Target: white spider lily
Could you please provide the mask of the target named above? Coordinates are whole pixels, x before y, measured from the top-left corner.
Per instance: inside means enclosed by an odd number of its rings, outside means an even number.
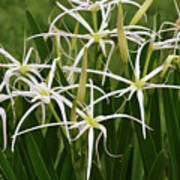
[[[54,26],[54,23],[50,28],[50,31],[49,33],[38,34],[30,37],[28,40],[42,36],[57,36],[57,35],[70,37],[74,37],[88,40],[79,52],[74,62],[73,67],[77,67],[77,66],[81,59],[84,53],[85,49],[90,47],[92,44],[97,43],[99,44],[105,57],[107,57],[107,61],[105,67],[104,72],[106,72],[108,68],[110,61],[115,45],[114,41],[110,39],[105,38],[109,35],[113,37],[113,36],[117,36],[117,29],[115,29],[111,30],[107,29],[111,13],[111,5],[108,5],[107,8],[102,7],[101,9],[102,19],[101,24],[98,30],[96,31],[92,28],[84,18],[78,13],[70,10],[65,7],[58,2],[57,3],[57,4],[61,9],[80,23],[89,33],[90,34],[74,34],[62,31],[57,32],[59,33],[52,33],[51,28],[52,26],[52,30]],[[127,37],[126,36],[127,39],[136,43],[141,44],[145,41],[145,39],[140,37],[140,35],[146,35],[151,36],[151,35],[148,31],[150,30],[141,26],[125,26],[125,30],[128,29],[125,33]],[[111,46],[108,56],[106,50],[106,45],[110,45]],[[71,83],[72,81],[72,76],[73,72],[70,72],[68,79]],[[135,31],[130,32],[129,29],[140,29],[139,33]],[[103,83],[105,80],[103,76],[103,78]]]
[[[28,64],[28,62],[30,58],[31,54],[33,50],[33,48],[30,48],[25,58],[22,63],[20,62],[16,59],[10,54],[5,50],[1,48],[0,49],[0,54],[4,55],[11,63],[5,64],[0,64],[0,68],[8,68],[4,76],[3,82],[2,84],[6,86],[6,91],[7,89],[8,94],[12,94],[10,92],[10,87],[9,82],[10,78],[14,75],[19,76],[25,76],[30,78],[34,78],[33,77],[31,74],[31,73],[36,76],[42,80],[44,79],[42,77],[38,70],[41,69],[46,68],[50,68],[51,66],[44,64]]]
[[[120,0],[113,0],[111,1],[107,0],[103,0],[92,2],[91,0],[87,1],[79,0],[68,0],[73,6],[73,8],[68,11],[66,11],[62,13],[55,17],[50,26],[50,28],[49,32],[52,32],[53,28],[53,26],[54,28],[57,21],[67,14],[69,14],[69,12],[86,11],[97,11],[101,9],[102,8],[108,7],[110,5],[118,4]],[[131,0],[121,0],[121,2],[127,4],[131,4],[138,7],[139,8],[141,8],[141,4],[140,6],[138,3]],[[57,3],[58,5],[58,2]]]
[[[14,147],[16,140],[17,134],[18,134],[22,124],[29,114],[33,111],[38,107],[41,106],[42,110],[42,124],[44,124],[46,115],[45,109],[45,105],[50,104],[51,100],[54,100],[57,104],[62,114],[63,121],[65,125],[66,133],[69,140],[70,142],[70,137],[68,129],[66,123],[67,125],[67,119],[64,104],[70,107],[71,108],[72,106],[70,101],[62,95],[60,94],[67,91],[71,89],[77,88],[80,86],[76,84],[65,87],[58,87],[52,88],[52,85],[54,77],[56,67],[56,63],[59,59],[60,58],[53,60],[52,68],[48,79],[48,83],[43,83],[45,82],[39,83],[34,77],[33,82],[22,77],[16,80],[16,81],[21,80],[25,82],[30,87],[30,91],[13,91],[12,95],[15,96],[22,96],[27,98],[31,98],[30,103],[36,103],[32,105],[23,116],[16,126],[15,132],[13,137],[12,146],[12,151],[14,151]],[[93,87],[105,95],[104,91],[99,88],[96,86]],[[87,87],[91,87],[88,85],[87,83]]]
[[[112,119],[121,118],[125,118],[133,120],[138,123],[142,124],[142,122],[136,118],[133,117],[125,114],[115,114],[111,115],[94,117],[94,91],[93,93],[94,86],[91,80],[90,82],[91,89],[90,98],[90,104],[88,109],[85,114],[84,112],[83,112],[78,109],[77,114],[84,120],[77,122],[51,123],[42,125],[40,126],[33,127],[29,129],[24,130],[17,133],[16,132],[16,136],[17,136],[36,130],[41,128],[50,127],[61,125],[69,125],[68,129],[70,130],[78,128],[79,129],[79,133],[72,139],[74,141],[81,137],[87,130],[88,132],[88,155],[87,174],[87,180],[89,180],[90,176],[91,169],[92,163],[93,152],[94,140],[94,130],[96,129],[100,130],[101,133],[99,135],[96,141],[96,146],[98,146],[99,140],[102,134],[104,138],[104,144],[105,150],[107,154],[113,157],[119,157],[119,155],[113,155],[108,151],[106,146],[107,138],[107,131],[105,127],[105,126],[102,125],[101,122]],[[150,127],[146,126],[146,128],[151,129]],[[72,107],[72,103],[70,103],[71,108]],[[14,134],[13,139],[15,136]]]
[[[91,179],[90,178],[90,174],[91,170],[93,153],[94,139],[94,129],[97,129],[101,131],[100,136],[103,134],[104,139],[104,143],[105,151],[106,151],[108,155],[115,157],[119,157],[119,155],[113,155],[108,151],[106,146],[107,138],[107,131],[105,127],[105,126],[102,125],[101,122],[112,119],[121,118],[126,118],[131,119],[139,123],[141,123],[141,121],[136,118],[133,117],[125,114],[115,114],[111,115],[94,117],[94,98],[93,85],[92,81],[90,81],[91,87],[90,99],[90,103],[89,107],[86,112],[87,113],[81,114],[83,113],[79,114],[83,120],[78,122],[74,122],[74,124],[72,125],[70,125],[69,129],[73,129],[78,128],[79,130],[79,132],[73,140],[74,141],[81,137],[87,130],[88,132],[88,155],[87,174],[87,180]],[[98,147],[99,138],[97,138],[96,143]]]
[[[155,69],[151,72],[143,77],[141,77],[140,60],[141,51],[146,43],[145,43],[139,48],[138,53],[136,59],[135,67],[134,72],[135,77],[135,81],[132,81],[120,76],[116,75],[112,73],[107,73],[100,71],[89,69],[87,69],[87,72],[92,73],[98,74],[100,75],[104,75],[114,79],[118,81],[120,81],[128,85],[128,87],[123,89],[117,90],[109,93],[104,96],[101,97],[95,101],[94,100],[94,104],[95,104],[110,96],[117,95],[120,97],[126,94],[127,93],[129,93],[129,96],[127,100],[130,100],[135,92],[136,92],[137,99],[139,104],[140,112],[142,123],[142,127],[143,137],[146,138],[145,123],[144,101],[144,96],[143,91],[147,89],[158,88],[165,88],[176,89],[180,89],[180,86],[176,85],[157,84],[153,84],[148,82],[149,81],[155,76],[164,70],[165,66],[166,66],[166,62],[160,66]],[[80,68],[76,68],[68,67],[67,66],[63,68],[65,72],[66,71],[70,71],[79,72],[82,70]]]

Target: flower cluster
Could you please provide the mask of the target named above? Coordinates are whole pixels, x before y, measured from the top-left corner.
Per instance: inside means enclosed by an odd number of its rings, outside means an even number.
[[[27,41],[43,37],[45,41],[50,37],[57,52],[52,51],[51,58],[43,63],[39,63],[35,55],[31,58],[34,48],[30,48],[23,60],[18,60],[15,58],[3,48],[0,48],[0,53],[7,61],[7,63],[1,63],[0,66],[3,76],[0,86],[0,101],[2,105],[0,108],[0,115],[3,125],[4,151],[7,147],[6,111],[3,107],[4,101],[10,100],[14,116],[16,117],[14,108],[16,97],[20,96],[24,98],[30,106],[30,107],[18,121],[14,131],[12,143],[12,152],[14,149],[17,137],[23,134],[42,128],[56,126],[61,126],[70,144],[77,140],[88,130],[88,151],[87,174],[87,179],[89,179],[91,170],[94,146],[94,129],[101,131],[96,140],[96,147],[98,147],[100,137],[103,136],[104,148],[108,155],[115,157],[119,157],[118,155],[114,155],[109,152],[106,145],[108,133],[106,128],[102,122],[120,118],[125,118],[130,119],[142,125],[142,129],[143,137],[146,138],[146,129],[152,129],[146,123],[146,118],[144,104],[144,92],[150,89],[161,88],[180,89],[180,85],[170,85],[165,83],[161,83],[164,79],[168,80],[168,73],[173,64],[176,64],[180,59],[176,52],[179,47],[180,36],[179,31],[179,19],[175,24],[168,22],[163,23],[159,30],[156,32],[146,27],[137,24],[141,18],[147,19],[146,11],[152,3],[147,0],[142,6],[132,0],[101,0],[97,1],[85,0],[69,0],[65,3],[56,2],[62,12],[51,22],[48,33],[36,34],[28,38]],[[108,115],[96,114],[94,110],[95,105],[104,100],[109,104],[109,97],[113,96],[117,98],[125,97],[126,94],[130,94],[124,99],[129,102],[136,93],[140,114],[140,119],[129,114],[121,114],[117,112]],[[86,78],[91,74],[102,77],[102,85],[104,85],[107,77],[123,84],[123,88],[113,90],[107,93],[99,86],[95,85],[92,79]],[[41,108],[42,120],[42,124],[28,129],[22,130],[22,125],[28,116],[39,107]],[[120,50],[120,54],[124,70],[123,75],[116,74],[111,71],[110,64],[113,64],[112,59],[113,54],[117,52],[117,46]],[[124,25],[122,4],[129,4],[134,6],[139,9],[132,20],[128,25]],[[155,51],[161,51],[165,49],[170,49],[174,51],[162,62],[154,62],[151,55]],[[89,69],[91,63],[87,55],[92,47],[96,47],[99,52],[100,56],[96,58],[97,67]],[[46,122],[46,105],[51,110],[57,122]],[[61,69],[64,77],[67,81],[67,85],[63,84],[57,72],[57,67]],[[65,20],[67,16],[72,21],[74,26],[74,32],[68,27]],[[174,33],[172,38],[166,39],[162,38],[163,34],[173,30]],[[111,23],[112,14],[118,12],[117,19],[118,25]],[[71,109],[74,120],[70,119],[66,112],[66,108]],[[142,53],[146,47],[148,47],[146,59],[142,60]],[[95,99],[94,90],[99,91],[102,95]],[[85,101],[86,88],[90,88],[90,94]],[[74,129],[79,129],[78,133],[73,137],[72,136]],[[170,24],[174,28],[164,28],[166,24]],[[79,75],[80,72],[79,84],[77,83]],[[56,105],[58,108],[58,114],[55,108]],[[62,22],[60,28],[58,22]],[[135,61],[131,60],[135,55]],[[175,2],[178,13],[179,9]],[[100,67],[97,66],[101,60]],[[82,66],[79,65],[82,59]],[[97,155],[98,157],[98,149],[96,148]]]

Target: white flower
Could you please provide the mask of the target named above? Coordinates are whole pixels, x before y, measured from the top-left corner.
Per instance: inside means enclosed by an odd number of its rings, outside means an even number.
[[[14,151],[14,147],[17,135],[20,129],[22,124],[29,114],[33,111],[38,107],[41,106],[42,110],[42,124],[44,124],[46,115],[45,109],[45,105],[50,104],[52,100],[56,102],[61,112],[66,131],[67,137],[70,142],[70,137],[69,132],[67,128],[67,119],[64,104],[72,108],[72,103],[66,98],[62,95],[60,94],[74,88],[78,88],[80,86],[77,84],[72,85],[65,87],[54,87],[53,89],[52,85],[56,68],[56,64],[59,59],[60,58],[58,58],[53,61],[52,68],[49,75],[48,82],[47,84],[44,82],[39,83],[34,77],[32,80],[33,82],[22,77],[19,78],[15,81],[21,80],[23,81],[29,86],[30,90],[26,91],[22,91],[16,90],[18,91],[13,91],[12,94],[14,96],[21,96],[32,99],[28,101],[32,102],[30,103],[35,103],[29,108],[18,123],[16,127],[15,132],[13,138],[12,147],[12,151]],[[93,87],[105,95],[104,91],[103,91],[99,88],[96,86]],[[87,87],[89,86],[87,83]]]
[[[93,152],[94,140],[94,130],[96,129],[100,130],[101,133],[99,135],[96,141],[96,146],[98,146],[99,140],[102,135],[103,135],[104,139],[104,148],[108,155],[115,157],[119,157],[119,155],[113,155],[108,151],[106,146],[107,136],[107,131],[105,127],[105,126],[102,125],[101,122],[118,118],[124,118],[131,119],[141,124],[142,122],[136,118],[133,117],[126,114],[115,114],[111,115],[94,117],[94,94],[93,90],[94,86],[91,80],[90,83],[91,87],[90,100],[90,104],[88,109],[85,113],[81,111],[78,108],[77,114],[83,119],[82,121],[74,122],[58,123],[52,123],[39,126],[28,129],[20,132],[16,134],[16,136],[39,129],[40,128],[57,126],[58,125],[71,125],[67,128],[70,130],[77,128],[79,129],[79,133],[72,139],[74,141],[81,137],[87,130],[88,132],[88,155],[87,174],[87,180],[89,180],[90,176],[91,169],[92,163]],[[150,127],[146,126],[146,128],[151,129]]]
[[[57,16],[56,16],[51,24],[50,28],[50,32],[52,32],[52,30],[55,25],[57,21],[67,14],[68,14],[69,11],[71,12],[84,11],[99,11],[101,8],[105,8],[109,6],[110,5],[114,5],[114,4],[118,5],[120,0],[114,0],[110,1],[108,0],[102,0],[93,2],[92,0],[86,0],[88,1],[80,0],[68,0],[73,7],[73,8],[69,10],[68,12],[66,11],[62,13],[61,13]],[[141,4],[140,6],[138,3],[131,0],[121,0],[122,3],[135,5],[136,6],[139,8],[141,8]]]
[[[128,99],[126,100],[130,100],[134,93],[136,92],[136,94],[138,101],[139,105],[142,124],[143,137],[146,138],[145,123],[144,104],[144,96],[143,91],[148,89],[157,88],[163,88],[180,89],[180,86],[176,85],[157,84],[149,83],[150,80],[155,76],[161,72],[162,72],[166,65],[166,62],[160,66],[155,69],[151,72],[143,77],[141,77],[140,60],[140,58],[141,52],[146,43],[144,43],[139,49],[137,54],[134,71],[135,81],[129,80],[123,77],[116,75],[112,73],[107,73],[100,71],[89,69],[87,69],[87,72],[92,73],[98,74],[100,75],[104,75],[114,79],[118,81],[120,81],[128,85],[128,87],[126,88],[110,92],[104,96],[101,97],[94,102],[94,104],[95,104],[110,96],[117,95],[120,97],[126,94],[126,93],[130,93]],[[66,67],[68,66],[64,67],[63,68],[64,71],[69,71],[80,72],[81,70],[80,68]]]
[[[42,77],[38,70],[41,69],[46,68],[50,68],[51,66],[44,64],[28,64],[28,62],[30,58],[33,48],[30,48],[25,58],[22,63],[16,59],[6,51],[4,49],[0,48],[0,54],[4,55],[10,62],[11,63],[4,64],[0,64],[0,68],[8,68],[8,69],[5,74],[4,77],[3,81],[1,85],[1,90],[5,84],[6,88],[7,91],[9,95],[10,94],[11,94],[10,90],[10,86],[9,82],[10,78],[14,75],[19,76],[24,76],[29,78],[32,79],[33,77],[31,74],[31,73],[42,80],[44,79]]]
[[[51,24],[49,33],[44,33],[31,36],[28,40],[39,37],[40,36],[57,36],[57,35],[65,37],[74,37],[82,39],[88,40],[83,46],[76,57],[74,62],[73,67],[77,67],[84,53],[85,49],[90,47],[93,43],[98,43],[101,48],[104,55],[107,59],[104,70],[105,73],[108,69],[108,68],[110,61],[115,45],[114,41],[110,39],[107,39],[107,35],[108,36],[112,37],[117,36],[117,28],[110,30],[108,28],[109,22],[111,15],[112,8],[111,5],[113,4],[109,4],[105,7],[100,5],[100,10],[102,18],[102,20],[99,28],[97,27],[99,29],[93,29],[89,24],[78,12],[71,10],[68,9],[58,2],[57,3],[57,4],[64,12],[72,17],[82,25],[89,33],[85,34],[75,34],[67,32],[61,31],[57,31],[59,32],[55,33],[52,31],[55,25],[55,24],[54,20]],[[126,38],[129,40],[138,44],[142,44],[146,40],[140,36],[152,36],[152,34],[149,29],[142,26],[124,26],[125,30]],[[68,77],[68,81],[72,83],[72,76],[73,72],[70,72],[69,76]],[[110,45],[111,47],[109,52],[107,55],[106,49],[106,45]],[[95,18],[94,23],[96,27],[97,25],[97,21]],[[103,78],[103,84],[105,80],[105,75]],[[134,31],[129,31],[131,30],[136,30]]]

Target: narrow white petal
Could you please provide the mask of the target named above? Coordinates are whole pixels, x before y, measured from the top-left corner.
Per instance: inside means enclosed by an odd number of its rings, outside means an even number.
[[[124,89],[113,91],[112,92],[105,94],[107,95],[102,96],[94,101],[93,105],[94,105],[100,102],[105,99],[109,99],[107,98],[115,95],[118,94],[120,95],[117,97],[120,97],[124,95],[125,94],[130,91],[130,87]],[[84,108],[86,109],[89,107]]]
[[[72,102],[71,102],[67,99],[65,97],[61,96],[62,101],[68,106],[71,108],[72,108],[73,104],[72,106]],[[76,112],[83,118],[85,117],[85,114],[78,108],[76,108]],[[54,93],[57,97],[57,93],[53,92],[53,95]]]
[[[14,148],[16,140],[17,135],[20,129],[22,124],[29,114],[42,103],[40,102],[39,102],[35,104],[30,107],[26,112],[18,123],[17,125],[13,136],[12,145],[11,150],[12,148],[12,152],[14,152]]]
[[[101,39],[99,43],[103,53],[105,57],[107,56],[105,46],[105,42],[102,40]]]
[[[87,173],[87,180],[91,179],[90,178],[91,169],[92,165],[93,151],[93,146],[94,136],[94,132],[93,128],[91,128],[89,129],[88,138],[88,158]]]
[[[113,119],[122,118],[130,119],[142,125],[144,123],[142,121],[132,116],[125,114],[112,114],[114,115],[101,116],[98,121],[99,122],[105,121]],[[150,130],[152,130],[152,128],[146,125],[145,126],[146,128]]]
[[[63,102],[61,98],[61,96],[57,95],[59,96],[55,95],[51,97],[56,101],[57,105],[58,103],[59,108],[61,111],[62,116],[64,124],[65,123],[66,124],[67,123],[67,119],[65,109]],[[70,136],[69,131],[67,125],[66,126],[65,124],[66,134],[68,139],[70,142]]]
[[[90,113],[93,117],[94,115],[94,91],[93,86],[93,82],[90,78],[91,91],[90,89]]]
[[[76,67],[80,61],[84,53],[85,48],[89,48],[94,41],[95,40],[91,39],[87,42],[88,43],[84,45],[84,46],[80,51],[75,59],[75,61],[72,67],[72,68],[76,68]],[[70,81],[72,77],[73,73],[73,71],[71,71],[68,77],[68,81]]]
[[[6,121],[6,113],[4,109],[0,107],[0,115],[2,119],[3,125],[3,135],[4,143],[3,152],[7,147],[7,134]]]
[[[84,39],[89,39],[89,34],[74,34],[59,30],[57,33],[50,32],[46,33],[42,33],[33,35],[27,38],[27,42],[28,41],[35,38],[42,37],[58,36],[67,37],[74,37]]]
[[[69,10],[63,6],[63,5],[58,2],[56,2],[58,6],[68,14],[74,18],[79,22],[91,33],[94,31],[92,29],[89,25],[79,14]]]
[[[29,50],[23,63],[23,65],[26,65],[28,62],[30,58],[31,54],[33,50],[32,46]]]
[[[56,64],[58,60],[59,62],[59,58],[57,58],[53,60],[53,62],[49,76],[48,81],[48,89],[50,89],[52,85],[55,73],[56,69]]]
[[[78,139],[83,135],[86,130],[88,130],[89,127],[86,125],[85,127],[81,129],[77,135],[72,139],[72,141],[76,141]]]
[[[24,130],[21,131],[16,134],[16,137],[30,132],[41,129],[49,127],[53,127],[63,125],[63,126],[66,125],[70,125],[71,123],[72,122],[67,122],[67,124],[66,124],[63,122],[57,122],[59,123],[54,123],[44,124],[37,126]],[[14,136],[13,137],[14,139]]]
[[[6,51],[4,49],[0,48],[0,54],[2,54],[12,62],[16,64],[19,64],[18,60],[16,59]]]
[[[52,89],[54,90],[56,90],[61,89],[57,92],[60,94],[64,92],[65,91],[67,91],[71,89],[78,88],[79,86],[79,84],[72,84],[74,85],[70,85],[65,87],[59,87]],[[99,87],[95,85],[93,85],[93,88],[97,90],[103,94],[105,95],[105,92]],[[91,87],[91,85],[90,84],[86,84],[86,87]]]
[[[146,138],[146,134],[145,121],[144,105],[144,96],[142,90],[138,90],[137,93],[137,97],[139,104],[140,111],[142,123],[142,129],[144,140]]]
[[[140,67],[140,60],[142,51],[144,47],[147,43],[146,41],[145,43],[141,45],[141,46],[138,50],[136,57],[135,66],[135,77],[138,79],[140,79],[141,70]]]
[[[44,104],[42,103],[41,102],[42,115],[42,125],[45,124],[46,116],[46,109]]]
[[[102,131],[104,139],[104,147],[105,151],[109,156],[114,158],[118,158],[122,156],[121,154],[114,154],[110,153],[107,147],[107,129],[103,126],[101,125],[99,129]]]
[[[129,80],[123,77],[116,75],[112,73],[108,73],[96,70],[91,69],[87,69],[88,74],[89,73],[92,73],[102,75],[104,75],[119,81],[123,82],[127,84],[131,84],[132,82]],[[63,69],[65,71],[71,71],[79,73],[81,73],[81,68],[73,68],[68,66],[64,66]]]
[[[38,69],[51,68],[51,65],[45,64],[28,64],[28,66],[34,69]]]
[[[178,85],[172,85],[160,84],[156,84],[148,83],[146,88],[145,86],[144,89],[148,89],[159,88],[163,88],[176,89],[180,89],[180,86]]]
[[[142,78],[142,80],[147,81],[148,81],[152,78],[163,70],[165,64],[162,65],[158,67],[154,70],[148,74],[146,76]]]

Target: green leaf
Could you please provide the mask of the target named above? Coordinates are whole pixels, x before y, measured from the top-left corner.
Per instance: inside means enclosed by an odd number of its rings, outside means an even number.
[[[175,110],[175,105],[172,96],[172,91],[170,90],[163,90],[164,102],[164,109],[166,126],[167,130],[167,134],[169,145],[169,154],[170,162],[169,166],[171,166],[170,168],[172,171],[172,175],[173,179],[180,179],[179,163],[180,161],[180,141],[178,129],[176,121],[180,120],[179,119]]]
[[[138,142],[136,134],[134,132],[134,142],[133,147],[134,145],[133,151],[133,155],[132,159],[133,157],[132,168],[132,173],[131,180],[142,180],[143,178],[143,169],[142,160],[139,147],[138,144]]]
[[[51,180],[50,176],[45,163],[42,157],[41,152],[40,152],[38,147],[32,135],[29,134],[25,136],[26,140],[27,150],[28,148],[28,153],[31,159],[32,165],[33,163],[34,170],[36,175],[39,180]]]
[[[157,155],[155,147],[153,140],[151,136],[153,135],[151,133],[148,129],[147,134],[147,136],[145,140],[143,137],[142,132],[142,128],[139,124],[135,123],[134,124],[135,129],[137,136],[138,142],[140,149],[140,153],[142,158],[145,174],[145,176],[147,176],[149,172],[149,168],[150,170],[152,166],[154,161],[155,160]],[[140,117],[139,110],[139,106],[137,106],[138,103],[136,97],[132,98],[131,103],[130,102],[132,112],[134,117]]]
[[[152,167],[149,173],[147,180],[155,180],[153,179],[163,180],[164,178],[165,173],[165,169],[167,165],[167,156],[164,151],[163,149],[158,155],[154,162]]]
[[[128,166],[130,165],[130,161],[132,152],[132,146],[129,146],[126,150],[125,154],[124,155],[121,168],[120,173],[120,179],[123,180],[127,180],[128,178],[129,173],[127,172],[129,171]]]
[[[43,38],[44,37],[37,37],[39,38],[35,38],[34,41],[36,45],[36,47],[38,51],[41,61],[42,62],[44,62],[47,57],[48,57],[49,53],[49,49],[46,43]],[[29,11],[27,9],[26,13],[27,19],[33,36],[35,34],[40,34],[41,32],[40,28],[39,27],[35,21],[35,20]]]
[[[16,177],[11,166],[10,165],[10,164],[7,158],[4,154],[5,153],[2,153],[1,149],[0,152],[0,169],[5,177],[6,177],[7,180],[16,180]]]

